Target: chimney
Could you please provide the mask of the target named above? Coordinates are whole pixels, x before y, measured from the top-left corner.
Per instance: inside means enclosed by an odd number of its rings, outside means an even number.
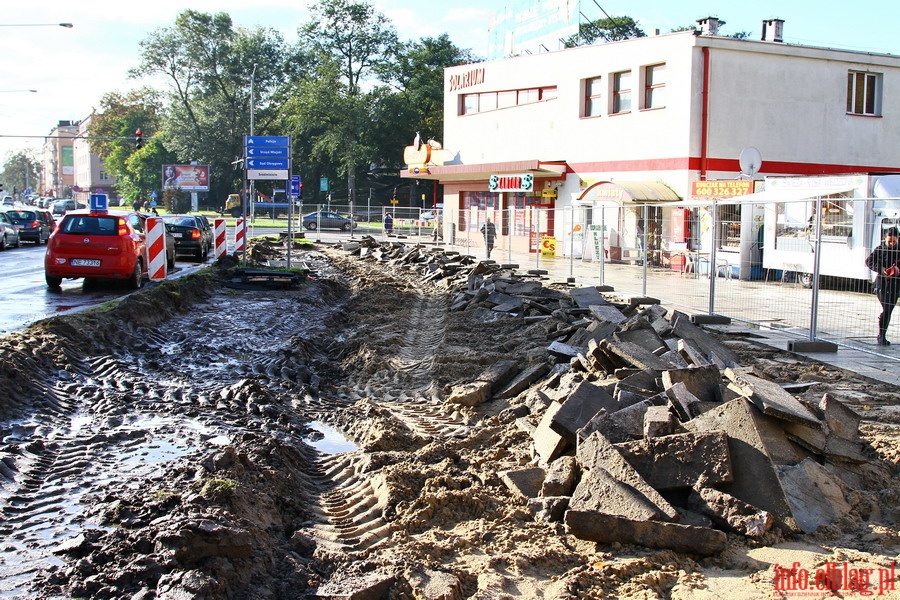
[[[775,18],[777,19],[764,20],[762,27],[762,41],[767,41],[779,43],[783,43],[783,30],[784,20]]]
[[[718,35],[718,28],[726,22],[711,16],[706,18],[696,20],[700,28],[700,35],[706,35],[713,36]]]

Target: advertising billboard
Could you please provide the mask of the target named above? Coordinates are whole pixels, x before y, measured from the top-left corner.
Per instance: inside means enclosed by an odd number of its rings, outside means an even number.
[[[178,188],[187,191],[198,191],[209,192],[209,165],[163,165],[162,175],[163,189]]]

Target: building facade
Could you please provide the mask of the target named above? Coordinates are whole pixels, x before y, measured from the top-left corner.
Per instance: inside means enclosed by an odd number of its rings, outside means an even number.
[[[79,123],[77,136],[73,141],[73,156],[74,168],[72,194],[72,198],[85,205],[89,205],[90,193],[99,193],[106,194],[113,205],[118,205],[120,201],[115,187],[116,183],[115,178],[104,166],[99,156],[91,151],[89,132],[92,116],[90,116]]]
[[[699,29],[453,67],[445,70],[444,139],[440,151],[411,153],[401,177],[436,181],[444,186],[444,239],[477,230],[487,218],[499,221],[498,233],[514,247],[535,249],[535,240],[546,234],[564,238],[567,226],[559,209],[578,211],[587,221],[596,220],[597,206],[613,207],[606,239],[609,249],[638,246],[636,236],[649,226],[671,227],[672,208],[693,200],[728,198],[757,191],[766,176],[862,173],[900,173],[900,102],[890,100],[900,97],[900,57],[783,43],[783,21],[764,21],[760,40],[716,36],[718,21],[712,18],[699,21]],[[627,210],[630,205],[645,202],[660,206],[652,215]]]
[[[66,121],[59,121],[57,125],[53,127],[45,139],[42,156],[42,172],[41,176],[42,188],[40,192],[42,196],[61,197],[70,197],[75,175],[75,164],[73,146],[73,141],[79,130],[78,122]]]

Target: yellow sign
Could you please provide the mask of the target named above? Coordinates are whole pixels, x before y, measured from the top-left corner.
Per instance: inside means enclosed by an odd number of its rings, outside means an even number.
[[[395,205],[399,203],[399,200],[395,199],[391,199],[390,202],[390,203]]]
[[[545,257],[555,257],[556,247],[556,238],[553,236],[542,236],[541,241],[541,255]]]
[[[557,190],[553,189],[542,189],[541,192],[541,197],[544,198],[556,198],[557,196]]]
[[[692,195],[696,197],[731,197],[749,194],[753,192],[753,186],[754,182],[750,180],[705,180],[692,182]]]

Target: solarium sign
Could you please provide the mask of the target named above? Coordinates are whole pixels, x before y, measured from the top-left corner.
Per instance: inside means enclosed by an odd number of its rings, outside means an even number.
[[[530,173],[522,174],[491,175],[489,179],[488,186],[490,192],[531,192],[534,188],[534,175]]]

